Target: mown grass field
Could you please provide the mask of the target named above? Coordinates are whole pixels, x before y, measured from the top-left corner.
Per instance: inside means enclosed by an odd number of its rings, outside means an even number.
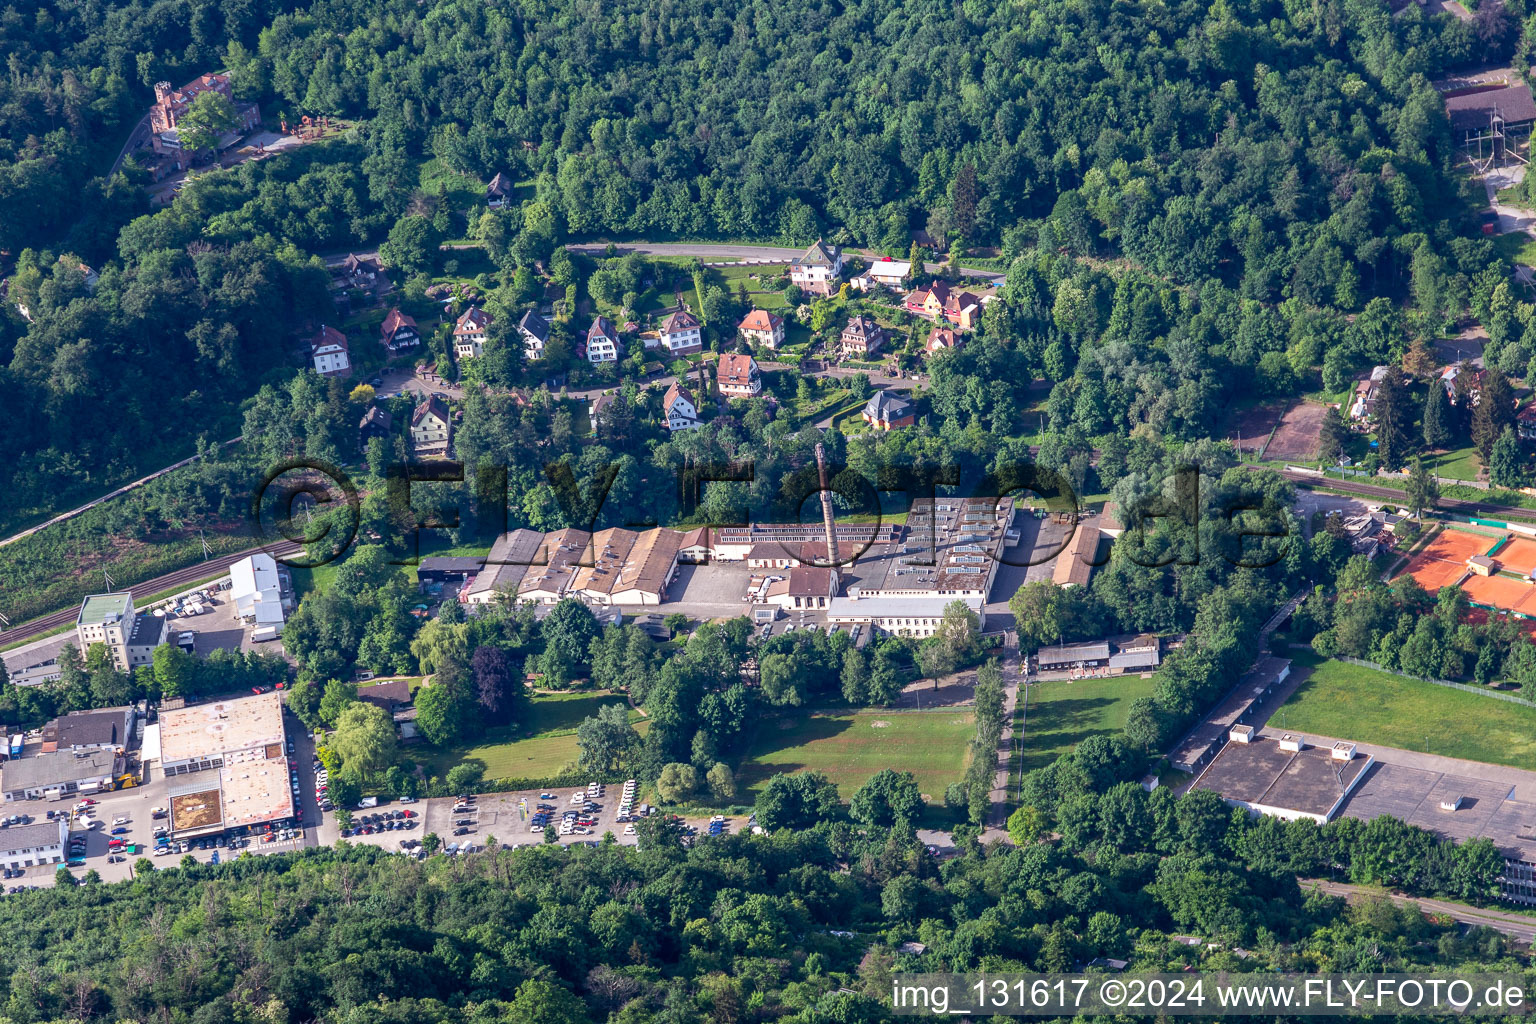
[[[557,775],[575,764],[578,754],[576,731],[582,720],[597,713],[603,705],[627,703],[622,696],[574,693],[538,697],[531,701],[523,718],[512,725],[492,728],[474,744],[442,750],[430,750],[422,755],[421,761],[428,775],[444,776],[450,768],[467,759],[479,759],[486,764],[485,778],[539,778]],[[630,718],[642,735],[648,724],[633,710]]]
[[[1320,662],[1292,696],[1270,719],[1271,727],[1527,769],[1536,769],[1536,709],[1330,659]]]
[[[1022,772],[1046,766],[1090,736],[1118,734],[1124,727],[1131,703],[1137,698],[1152,695],[1154,681],[1135,676],[1102,679],[1056,680],[1030,685],[1027,706],[1021,698],[1015,712],[1014,734],[1023,737],[1021,756],[1016,760]]]
[[[975,731],[974,716],[968,708],[954,708],[927,712],[894,712],[875,710],[821,713],[763,720],[738,771],[738,803],[752,803],[768,779],[775,774],[808,770],[821,771],[838,786],[841,797],[846,800],[873,775],[886,768],[912,772],[932,811],[942,813],[945,788],[962,779],[968,757],[968,744]]]

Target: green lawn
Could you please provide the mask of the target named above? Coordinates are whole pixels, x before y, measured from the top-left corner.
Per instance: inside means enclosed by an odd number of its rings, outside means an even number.
[[[474,758],[485,762],[487,779],[550,777],[574,767],[578,754],[576,731],[582,720],[596,714],[600,707],[610,704],[625,704],[623,696],[574,693],[539,697],[531,701],[521,721],[513,725],[491,728],[478,742],[465,747],[431,751],[420,758],[428,775],[444,776],[449,769],[464,760]],[[633,710],[630,719],[642,733],[648,724]]]
[[[1046,766],[1090,736],[1118,734],[1124,727],[1131,703],[1137,698],[1151,695],[1154,687],[1153,680],[1134,675],[1104,679],[1054,680],[1030,685],[1027,705],[1021,700],[1015,714],[1014,732],[1023,736],[1022,756],[1018,760],[1022,772]]]
[[[1464,448],[1449,451],[1443,454],[1426,458],[1426,465],[1441,477],[1459,480],[1476,480],[1480,468],[1475,447],[1470,445]]]
[[[738,772],[738,803],[752,803],[763,785],[774,774],[807,770],[822,771],[836,784],[843,799],[847,801],[860,786],[880,770],[890,768],[912,772],[931,809],[942,811],[944,789],[962,778],[968,756],[968,743],[975,733],[974,717],[970,709],[952,709],[924,712],[893,712],[873,710],[795,715],[762,720]]]
[[[1536,265],[1536,240],[1521,230],[1493,237],[1493,242],[1496,249],[1501,255],[1515,262],[1527,265]]]
[[[1331,660],[1321,662],[1271,719],[1272,728],[1297,731],[1527,769],[1536,769],[1536,709],[1351,664]]]

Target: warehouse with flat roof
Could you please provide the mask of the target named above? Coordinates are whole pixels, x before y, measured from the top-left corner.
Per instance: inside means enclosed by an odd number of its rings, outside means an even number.
[[[295,816],[295,802],[290,781],[290,763],[285,753],[282,694],[276,692],[162,711],[155,740],[146,737],[146,748],[156,749],[168,784],[170,821],[173,835],[196,836],[284,821]]]

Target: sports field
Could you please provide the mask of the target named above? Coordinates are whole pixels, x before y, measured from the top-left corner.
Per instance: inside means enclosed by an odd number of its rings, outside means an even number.
[[[844,801],[877,772],[886,768],[912,772],[930,807],[942,807],[945,789],[962,778],[975,728],[973,713],[967,708],[917,712],[866,711],[817,713],[762,720],[738,772],[739,802],[751,802],[768,778],[775,774],[805,770],[823,771],[837,786]]]
[[[1526,769],[1536,769],[1536,709],[1360,666],[1330,660],[1319,663],[1287,702],[1272,715],[1266,732],[1295,731]]]
[[[1433,594],[1444,586],[1451,585],[1467,573],[1466,562],[1470,557],[1484,553],[1497,542],[1495,537],[1447,528],[1442,530],[1423,549],[1410,560],[1406,570],[1424,589]]]
[[[1493,556],[1503,568],[1528,575],[1536,571],[1536,540],[1517,536],[1513,536],[1500,546]]]
[[[485,777],[489,779],[552,777],[575,765],[578,755],[576,730],[582,720],[597,713],[600,707],[610,704],[626,704],[625,698],[613,695],[564,694],[536,698],[528,703],[526,712],[519,721],[511,725],[492,728],[473,745],[426,753],[421,759],[426,774],[442,777],[453,766],[466,759],[478,759],[486,763]],[[643,735],[648,723],[632,710],[630,720]]]
[[[1021,761],[1022,771],[1028,771],[1047,765],[1089,736],[1118,734],[1124,727],[1131,703],[1137,698],[1152,695],[1154,680],[1133,676],[1121,677],[1047,681],[1029,686],[1027,717],[1022,700],[1015,714],[1015,735],[1019,735],[1022,726],[1023,745]]]
[[[1484,577],[1472,574],[1460,585],[1474,603],[1526,615],[1536,615],[1536,586],[1508,576]]]

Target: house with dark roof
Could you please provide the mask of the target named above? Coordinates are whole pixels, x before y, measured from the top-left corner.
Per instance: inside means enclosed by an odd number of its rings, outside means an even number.
[[[866,358],[876,355],[885,344],[886,336],[884,329],[869,316],[861,314],[852,318],[840,334],[840,352],[845,357]]]
[[[392,354],[418,346],[421,340],[415,320],[395,307],[386,317],[381,326],[381,339],[385,349]]]
[[[878,430],[885,430],[912,425],[915,421],[912,402],[908,399],[889,391],[879,391],[869,399],[862,412],[862,417],[865,423]]]
[[[394,679],[359,687],[357,691],[357,699],[379,707],[392,715],[400,708],[411,704],[413,700],[410,683],[403,679]]]
[[[1518,82],[1514,84],[1495,83],[1447,94],[1445,98],[1446,113],[1454,136],[1463,146],[1478,148],[1481,154],[1490,152],[1483,147],[1493,147],[1491,155],[1498,155],[1503,146],[1511,146],[1506,135],[1513,129],[1524,136],[1536,118],[1536,105],[1528,85]]]
[[[786,610],[808,608],[827,608],[831,600],[837,596],[839,578],[835,567],[801,566],[787,570],[787,574],[781,578],[767,582],[762,595],[764,603],[777,605]]]
[[[602,316],[596,316],[588,331],[586,338],[586,358],[593,364],[616,361],[619,357],[620,347],[618,332],[611,321]]]
[[[485,200],[488,208],[495,210],[503,208],[510,200],[513,194],[513,184],[505,174],[498,172],[492,178],[485,191]]]
[[[550,334],[550,324],[535,310],[529,309],[519,320],[515,328],[523,340],[525,356],[531,361],[542,357]]]
[[[312,362],[315,370],[325,376],[339,376],[350,372],[350,361],[347,337],[336,329],[322,325],[310,341]]]
[[[359,445],[360,449],[366,449],[368,442],[374,438],[388,439],[392,433],[392,416],[388,411],[377,406],[371,406],[361,419],[359,425]]]
[[[845,258],[836,246],[828,246],[821,239],[810,246],[806,252],[790,263],[790,276],[792,283],[808,293],[824,296],[830,295],[835,290],[845,264]]]
[[[102,749],[119,749],[127,745],[136,718],[135,709],[130,706],[74,712],[54,719],[43,726],[40,752],[47,753],[60,750],[79,751]]]
[[[701,352],[703,347],[700,321],[688,310],[678,310],[666,317],[660,326],[658,334],[661,347],[672,357],[676,357]]]
[[[410,428],[413,451],[418,457],[437,456],[446,456],[451,442],[452,423],[448,408],[443,401],[435,397],[429,397],[414,409]]]
[[[375,257],[361,256],[349,253],[346,258],[333,268],[333,273],[339,277],[344,285],[364,290],[371,290],[383,275],[383,269]]]
[[[761,345],[769,349],[775,349],[784,342],[785,331],[783,318],[762,309],[753,309],[738,325],[738,334],[748,342]]]

